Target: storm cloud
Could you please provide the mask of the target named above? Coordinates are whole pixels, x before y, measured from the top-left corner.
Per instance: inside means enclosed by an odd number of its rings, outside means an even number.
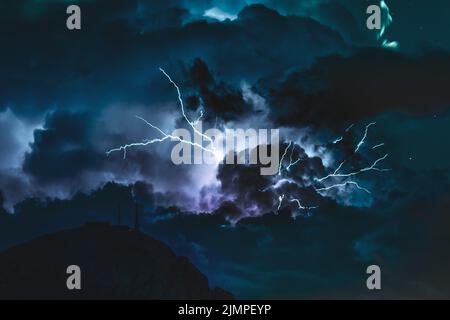
[[[0,39],[3,43],[0,64],[0,244],[1,250],[34,237],[93,221],[117,222],[119,207],[125,224],[132,225],[136,203],[142,207],[142,231],[169,244],[178,254],[187,256],[216,284],[240,298],[371,298],[364,286],[367,264],[383,265],[383,291],[377,297],[416,298],[449,297],[446,273],[450,260],[445,250],[450,242],[448,230],[450,154],[446,145],[450,124],[449,104],[450,58],[445,5],[438,1],[421,2],[413,0],[411,6],[388,0],[395,20],[387,31],[389,39],[399,40],[400,48],[382,49],[376,35],[365,27],[365,2],[268,0],[254,1],[179,0],[163,1],[74,1],[82,7],[82,30],[74,32],[65,29],[66,2],[13,0],[0,3]],[[135,116],[141,117],[169,134],[176,128],[190,128],[182,114],[176,88],[158,68],[162,67],[178,86],[188,119],[197,119],[201,111],[206,125],[218,128],[280,128],[280,158],[284,158],[276,176],[260,176],[260,165],[174,165],[169,157],[175,140],[107,153],[126,144],[160,138],[162,133]],[[346,176],[369,166],[380,158],[377,169]],[[222,16],[204,14],[208,9],[221,9]]]
[[[445,52],[434,52],[416,57],[379,49],[364,49],[350,57],[332,56],[321,58],[309,69],[289,73],[283,77],[269,78],[260,82],[260,92],[267,100],[272,109],[271,115],[279,125],[291,126],[302,125],[342,128],[346,125],[370,118],[385,112],[401,112],[413,115],[431,115],[444,112],[450,104],[450,94],[445,85],[450,81],[450,55]]]

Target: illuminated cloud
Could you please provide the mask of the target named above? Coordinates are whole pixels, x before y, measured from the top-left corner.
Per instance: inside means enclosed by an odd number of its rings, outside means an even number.
[[[215,7],[209,9],[204,12],[203,16],[215,19],[221,21],[223,21],[227,19],[232,20],[238,19],[237,18],[237,16],[232,14],[230,14],[224,11],[219,8]]]

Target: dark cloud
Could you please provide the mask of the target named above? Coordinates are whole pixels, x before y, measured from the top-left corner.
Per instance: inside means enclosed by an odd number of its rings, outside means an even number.
[[[91,170],[97,167],[99,163],[98,155],[94,150],[91,139],[91,132],[93,124],[89,114],[85,113],[62,111],[58,111],[48,115],[43,129],[36,130],[34,134],[34,141],[31,147],[31,152],[26,155],[23,167],[25,172],[30,174],[43,182],[47,182],[56,179],[60,180],[69,179],[86,170]]]
[[[240,88],[242,79],[250,81],[282,67],[309,65],[317,56],[336,51],[345,51],[347,46],[338,33],[312,19],[293,16],[283,16],[275,11],[260,5],[245,7],[234,21],[215,22],[189,17],[181,2],[145,3],[138,1],[113,1],[98,5],[88,1],[81,1],[83,25],[81,32],[68,32],[65,27],[65,4],[44,1],[39,3],[23,0],[12,3],[0,13],[8,18],[3,22],[0,34],[6,45],[0,66],[3,71],[0,77],[0,108],[8,108],[20,119],[48,117],[38,130],[23,163],[24,173],[41,186],[52,184],[73,194],[78,187],[87,191],[112,178],[127,181],[145,178],[166,190],[178,181],[192,182],[193,177],[189,172],[171,164],[163,155],[167,148],[146,152],[141,149],[129,153],[125,161],[119,160],[120,155],[105,156],[104,151],[131,141],[142,141],[143,125],[140,136],[130,128],[123,111],[136,105],[142,106],[137,114],[169,113],[178,108],[174,89],[157,68],[162,65],[180,86],[188,106],[195,109],[201,100],[205,107],[205,119],[211,123],[216,120],[235,120],[241,116],[251,115],[253,111],[244,100]],[[102,118],[111,106],[118,106],[108,119]],[[161,171],[168,172],[164,180],[160,176]],[[5,143],[10,150],[11,139],[7,139]],[[170,108],[160,108],[165,104],[170,104]],[[116,127],[109,124],[113,119]],[[157,14],[161,19],[152,19]],[[281,31],[285,37],[278,37]]]
[[[234,228],[220,227],[219,215],[210,217],[182,216],[159,223],[150,228],[151,232],[159,235],[183,252],[188,252],[181,243],[195,242],[207,248],[208,263],[200,264],[204,270],[214,270],[208,272],[210,279],[226,286],[240,297],[291,298],[311,297],[324,298],[370,298],[365,288],[365,268],[372,263],[380,265],[383,271],[384,290],[377,297],[429,298],[434,297],[444,297],[448,295],[448,286],[439,282],[440,276],[433,276],[433,269],[443,276],[449,264],[446,258],[441,261],[439,257],[445,257],[442,251],[449,240],[445,236],[448,224],[443,223],[448,202],[442,192],[435,192],[433,196],[424,197],[417,191],[414,202],[404,202],[401,206],[368,208],[355,208],[338,206],[334,203],[323,204],[312,216],[295,220],[283,212],[241,219]],[[224,215],[240,214],[239,207],[228,201],[218,210]],[[183,238],[169,236],[183,229]],[[449,183],[439,182],[435,191]],[[426,249],[429,245],[436,250],[430,253]],[[426,259],[421,259],[421,255],[426,255]],[[254,285],[247,285],[250,280]]]
[[[200,59],[195,59],[191,67],[188,72],[190,81],[189,85],[198,93],[187,96],[188,108],[195,110],[203,106],[206,106],[204,120],[212,122],[218,118],[224,121],[235,121],[244,116],[248,116],[252,111],[252,107],[244,101],[244,97],[240,88],[234,88],[224,82],[218,82],[213,76],[205,62]]]
[[[147,204],[148,205],[153,206],[155,199],[154,200],[155,197],[153,191],[153,186],[145,183],[141,181],[137,181],[133,186],[133,195],[137,202],[142,202]]]
[[[406,56],[400,53],[378,49],[367,49],[349,57],[335,56],[320,58],[312,68],[304,71],[290,73],[284,78],[271,78],[260,83],[262,95],[266,97],[272,109],[271,116],[281,125],[304,125],[337,127],[341,129],[345,125],[366,119],[385,112],[402,112],[412,115],[420,115],[438,113],[444,111],[450,104],[450,96],[445,84],[450,81],[450,54],[443,52],[435,52],[417,57]]]
[[[12,213],[14,205],[30,196],[37,195],[30,191],[35,190],[27,178],[20,169],[16,169],[14,170],[9,170],[6,172],[0,172],[0,188],[2,191],[4,196],[4,200],[3,207],[8,211]],[[43,192],[38,192],[39,196],[44,197],[47,195]]]
[[[195,200],[174,187],[173,190],[168,190],[164,192],[155,190],[154,186],[150,183],[141,181],[136,181],[132,186],[133,200],[142,205],[148,210],[154,212],[154,216],[151,217],[156,220],[164,218],[167,214],[169,216],[178,213],[182,210],[176,206],[177,204],[181,205],[185,205]]]
[[[386,32],[388,39],[398,40],[402,51],[407,52],[421,52],[425,47],[438,48],[444,48],[448,51],[450,47],[450,41],[446,34],[446,28],[448,17],[448,3],[444,0],[432,0],[425,2],[418,0],[411,0],[407,3],[400,1],[386,1],[393,18],[393,22]],[[347,39],[358,45],[379,46],[373,31],[366,28],[366,21],[367,17],[366,10],[369,5],[380,5],[380,0],[357,1],[349,0],[321,0],[317,1],[301,0],[261,0],[260,2],[284,14],[294,14],[302,16],[311,16],[322,23],[338,31]]]
[[[234,223],[238,221],[245,215],[245,211],[243,210],[232,201],[227,200],[222,202],[220,206],[214,213],[216,215],[222,217],[226,220],[232,223]]]
[[[0,112],[0,129],[2,133],[0,140],[0,148],[2,151],[0,154],[0,170],[16,168],[22,160],[23,153],[27,148],[27,141],[32,138],[33,125],[27,122],[23,122],[14,115],[9,109],[3,112]]]
[[[361,146],[359,152],[355,153],[355,146],[360,138],[356,139],[353,134],[347,133],[339,143],[331,143],[326,146],[327,156],[321,155],[322,145],[307,142],[306,135],[304,141],[309,147],[309,155],[297,142],[282,142],[279,148],[280,170],[273,176],[266,176],[260,175],[260,165],[220,165],[216,176],[220,183],[219,196],[214,203],[218,205],[225,205],[230,211],[229,220],[236,221],[249,216],[258,216],[267,212],[283,212],[291,216],[314,214],[315,208],[336,204],[366,207],[387,202],[390,195],[397,193],[400,198],[405,186],[400,181],[406,176],[411,174],[404,171],[392,175],[386,153],[374,152],[371,145]],[[335,177],[329,176],[339,167],[339,174],[346,174],[353,173],[354,175]],[[386,173],[367,169],[376,162],[376,169],[387,169]],[[220,208],[217,212],[223,214],[224,209]],[[332,187],[326,191],[319,190],[327,187]],[[366,191],[362,191],[361,187],[365,187]]]
[[[231,199],[234,204],[228,202],[227,207],[235,205],[236,209],[231,209],[229,214],[235,219],[245,216],[259,215],[263,212],[267,212],[272,210],[274,205],[274,199],[272,191],[264,191],[272,182],[272,176],[265,176],[260,174],[261,165],[233,165],[221,164],[218,169],[217,178],[220,182],[220,189],[221,193]],[[240,217],[238,213],[244,213]],[[221,212],[225,209],[222,207]]]
[[[361,208],[342,207],[332,203],[321,206],[314,215],[294,220],[287,214],[281,212],[277,215],[271,213],[258,217],[250,217],[240,220],[233,228],[225,220],[241,214],[238,208],[231,202],[224,202],[216,214],[190,214],[173,207],[160,207],[154,210],[147,208],[142,214],[142,230],[167,243],[179,254],[187,255],[216,284],[220,284],[240,298],[308,298],[370,298],[364,285],[366,279],[365,268],[372,263],[379,264],[383,272],[384,289],[377,297],[417,298],[446,297],[449,293],[445,273],[450,263],[448,255],[444,252],[448,241],[448,195],[435,191],[433,196],[416,196],[416,201],[395,207]],[[32,238],[37,235],[79,225],[87,221],[107,220],[116,223],[119,203],[122,211],[122,224],[133,226],[135,194],[144,184],[123,186],[111,183],[90,194],[77,194],[70,200],[27,200],[17,206],[16,215],[0,225],[1,246],[5,246]],[[444,187],[439,181],[437,189]],[[255,284],[248,286],[248,280]],[[147,196],[151,194],[146,187]]]
[[[220,165],[217,174],[217,178],[220,182],[220,193],[223,195],[219,209],[214,212],[224,216],[229,220],[235,222],[243,218],[250,216],[259,216],[263,213],[270,212],[275,212],[278,205],[280,196],[285,195],[286,197],[282,207],[287,209],[286,213],[291,214],[299,209],[297,204],[289,201],[294,198],[301,199],[302,205],[307,206],[313,206],[319,204],[326,204],[327,200],[317,193],[312,186],[315,178],[324,176],[326,171],[321,159],[318,157],[308,157],[304,151],[299,145],[293,144],[292,151],[292,159],[301,159],[299,166],[292,166],[286,174],[287,162],[282,162],[283,170],[280,175],[270,176],[260,175],[261,165]],[[279,149],[279,154],[280,160],[288,144],[282,143]],[[286,158],[291,158],[290,151]]]
[[[322,23],[337,31],[350,43],[370,43],[369,32],[365,29],[360,27],[362,19],[357,19],[347,7],[337,1],[325,1],[317,3],[317,6],[310,9],[312,16]],[[359,6],[359,4],[351,3],[352,7]],[[363,7],[360,12],[365,12]],[[364,17],[361,14],[360,17]]]
[[[364,286],[368,264],[381,264],[383,275],[383,290],[377,297],[446,298],[450,293],[446,273],[450,265],[448,228],[449,196],[448,151],[442,143],[448,135],[448,121],[425,116],[447,110],[449,105],[450,54],[428,51],[418,55],[379,49],[357,49],[357,45],[378,45],[365,27],[365,3],[347,0],[327,1],[268,0],[248,7],[246,1],[185,0],[161,1],[82,1],[82,31],[70,32],[65,29],[66,2],[21,0],[0,3],[0,39],[2,43],[0,94],[1,130],[5,132],[0,140],[0,248],[89,221],[117,221],[120,207],[123,224],[133,225],[135,203],[142,204],[142,230],[168,243],[179,254],[188,256],[216,284],[243,298],[371,298]],[[242,82],[252,83],[270,110],[266,121],[277,126],[292,126],[295,150],[286,156],[302,159],[279,177],[261,176],[259,165],[220,165],[218,171],[198,166],[176,166],[169,160],[171,142],[128,150],[125,160],[121,151],[106,156],[105,151],[123,144],[157,136],[149,127],[133,118],[136,113],[169,131],[182,122],[174,86],[157,70],[161,65],[180,86],[187,107],[193,113],[203,103],[206,120],[254,122],[255,112],[242,95]],[[345,187],[322,196],[311,186],[345,160],[344,173],[370,164],[386,149],[390,173],[357,176],[372,191],[369,202]],[[388,36],[411,48],[416,46],[417,21],[409,21],[398,28],[397,22],[419,14],[424,5],[414,0],[415,5],[400,13],[400,2],[391,3],[395,19]],[[341,142],[333,143],[335,131],[375,116],[382,131],[370,135],[358,153],[353,152],[365,124],[343,133]],[[218,21],[202,17],[203,11],[215,6],[238,16],[235,20]],[[432,34],[433,47],[439,40],[445,48],[446,28]],[[301,210],[288,199],[299,198],[304,206],[319,206],[311,211]],[[438,9],[440,14],[427,16],[425,28],[438,16],[440,22],[445,10]],[[31,132],[46,115],[31,141],[23,131]],[[269,187],[279,178],[291,177],[275,189]],[[276,213],[279,195],[290,195]],[[301,130],[306,124],[320,129],[310,134]],[[431,28],[417,39],[426,39],[437,28]],[[383,149],[371,150],[373,144],[385,142]],[[343,201],[337,201],[337,192],[344,193]],[[283,141],[279,154],[288,146]],[[6,215],[3,207],[15,213]]]
[[[65,4],[52,2],[45,5],[34,2],[19,1],[2,11],[2,16],[9,16],[2,24],[0,36],[5,45],[0,65],[2,72],[0,79],[0,108],[9,107],[20,116],[36,116],[50,109],[80,107],[98,109],[113,103],[150,103],[172,99],[171,91],[165,90],[158,67],[163,66],[172,74],[176,74],[176,65],[179,61],[190,62],[199,56],[222,76],[234,78],[239,69],[238,80],[253,79],[276,70],[280,65],[285,67],[298,66],[312,63],[316,56],[347,49],[339,34],[309,18],[285,17],[263,6],[252,6],[244,9],[236,21],[216,22],[197,21],[181,25],[178,18],[168,17],[169,25],[161,24],[158,29],[142,26],[138,19],[153,22],[152,15],[161,16],[159,6],[166,6],[135,1],[115,1],[99,4],[91,2],[83,2],[83,29],[78,32],[69,32],[65,27]],[[168,10],[178,5],[168,5]],[[281,30],[284,36],[279,38]],[[27,18],[21,15],[32,15]]]

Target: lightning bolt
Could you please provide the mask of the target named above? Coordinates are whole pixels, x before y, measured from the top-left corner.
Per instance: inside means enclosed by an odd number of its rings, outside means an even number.
[[[320,182],[321,182],[326,179],[330,177],[335,176],[342,167],[346,161],[345,159],[344,161],[342,161],[338,167],[337,167],[333,173],[319,179],[316,180]]]
[[[167,78],[176,90],[179,103],[182,115],[185,120],[195,133],[199,135],[206,140],[210,142],[209,147],[211,148],[207,148],[197,143],[183,139],[178,136],[171,135],[165,132],[160,128],[141,117],[136,115],[135,117],[142,121],[153,129],[159,132],[162,136],[162,138],[146,139],[141,142],[135,142],[127,144],[109,150],[105,153],[109,155],[114,152],[123,151],[123,157],[125,160],[127,153],[127,149],[140,146],[145,146],[156,143],[160,143],[170,139],[173,141],[177,141],[188,144],[194,147],[197,147],[211,154],[217,158],[217,153],[214,145],[214,141],[208,136],[199,131],[196,126],[203,116],[203,110],[200,110],[200,115],[195,121],[191,121],[186,115],[184,106],[180,90],[178,86],[166,72],[164,69],[160,68],[159,69]]]
[[[166,72],[163,68],[160,67],[159,69],[167,78],[172,84],[175,88],[177,92],[178,99],[182,114],[187,123],[189,124],[195,133],[199,135],[203,138],[210,142],[213,147],[214,144],[212,138],[206,135],[199,131],[198,130],[195,126],[196,122],[198,123],[198,122],[201,117],[203,117],[203,113],[201,110],[201,114],[199,119],[198,119],[194,122],[190,121],[185,112],[184,106],[181,94],[179,87]]]
[[[300,210],[304,210],[308,211],[313,209],[317,209],[319,207],[317,206],[303,206],[299,199],[295,198],[294,198],[290,200],[291,203],[295,202]],[[280,209],[284,199],[285,199],[285,194],[283,194],[278,197],[279,204],[278,202],[277,212],[279,212]]]
[[[289,172],[291,167],[294,165],[295,165],[303,159],[299,158],[295,159],[297,160],[293,160],[293,154],[295,147],[295,143],[291,150],[290,157],[290,161],[287,167],[286,166],[286,171],[288,171]]]
[[[163,68],[158,68],[163,74],[176,89],[178,101],[183,118],[196,134],[197,134],[210,143],[207,148],[202,145],[195,142],[182,139],[181,137],[170,134],[143,118],[136,115],[135,117],[143,122],[162,136],[160,138],[148,139],[138,142],[129,143],[109,150],[105,153],[109,155],[114,152],[118,152],[122,151],[125,160],[128,148],[151,145],[157,143],[161,143],[167,140],[178,141],[199,148],[216,156],[216,152],[213,139],[199,131],[196,126],[205,114],[201,108],[199,116],[193,121],[190,120],[185,111],[180,88],[165,71]],[[376,167],[379,163],[387,158],[388,154],[376,159],[371,165],[352,172],[340,173],[347,160],[343,160],[333,172],[321,178],[312,179],[317,183],[322,183],[327,180],[332,178],[345,179],[356,176],[362,173],[372,171],[381,172],[390,171],[390,169]],[[295,144],[290,140],[281,157],[277,176],[281,176],[283,168],[290,172],[291,167],[297,164],[304,159],[298,158],[294,159]],[[341,181],[327,186],[310,184],[317,192],[322,193],[337,188],[344,188],[348,186],[352,186],[369,194],[372,193],[366,188],[361,186],[355,181]],[[260,191],[266,191],[269,189],[277,190],[285,183],[291,183],[298,184],[295,180],[288,177],[284,177],[276,180],[276,182]],[[377,123],[373,122],[366,125],[363,136],[354,149],[354,153],[358,152],[365,142],[368,135],[369,128]],[[307,211],[318,208],[318,206],[305,206],[299,199],[290,197],[289,203],[297,203],[298,209]],[[283,192],[278,198],[277,213],[281,208],[284,201],[288,197]],[[285,160],[290,148],[289,163],[285,166]],[[371,148],[374,149],[381,147],[385,143],[379,143]],[[332,143],[336,143],[344,139],[342,135]],[[347,132],[355,125],[352,124],[344,130]]]
[[[141,120],[147,124],[147,125],[161,133],[164,136],[161,138],[157,138],[149,140],[146,139],[142,142],[136,142],[123,145],[116,148],[111,149],[106,152],[107,156],[114,152],[123,151],[124,155],[123,158],[126,159],[127,149],[129,148],[139,146],[146,146],[151,144],[163,142],[168,139],[172,139],[172,141],[177,141],[188,144],[192,145],[192,146],[200,148],[205,151],[215,155],[214,150],[208,149],[197,143],[183,139],[177,136],[171,135],[166,133],[158,127],[152,124],[143,118],[139,116],[134,116]]]
[[[331,186],[320,188],[315,188],[315,190],[319,192],[331,190],[331,189],[336,188],[346,187],[348,185],[354,185],[357,189],[362,190],[369,194],[371,194],[371,192],[367,189],[363,187],[360,186],[357,182],[353,181],[346,181],[346,182],[330,185]]]
[[[283,162],[288,150],[290,147],[292,143],[292,141],[289,141],[289,143],[287,147],[285,148],[284,152],[281,157],[279,166],[278,175],[281,175],[282,167]]]
[[[275,190],[279,188],[285,183],[296,183],[293,179],[287,178],[283,178],[278,180],[273,184],[265,188],[260,190],[260,191],[265,192],[269,190],[269,189],[273,189]]]
[[[345,160],[343,161],[333,173],[319,179],[316,180],[320,182],[321,182],[331,177],[342,177],[344,178],[354,176],[364,172],[371,171],[371,170],[375,171],[384,172],[389,171],[392,169],[378,168],[376,166],[380,161],[385,160],[388,156],[388,154],[386,154],[382,157],[377,159],[368,167],[363,168],[357,171],[352,172],[348,173],[338,173],[338,172],[342,167],[345,162]]]
[[[202,120],[204,114],[202,109],[201,111],[200,109],[200,114],[198,118],[193,122],[194,127],[195,126]]]
[[[355,125],[353,124],[349,125],[345,130],[345,132],[347,132]]]
[[[340,138],[335,139],[332,143],[335,144],[343,140],[343,136],[338,137]]]
[[[331,143],[334,144],[335,144],[343,140],[343,136],[341,136],[337,138]],[[344,131],[347,132],[355,125],[353,124],[352,124],[348,126]]]
[[[315,183],[311,185],[317,192],[321,194],[333,189],[339,189],[351,186],[368,194],[371,194],[371,191],[361,185],[356,181],[342,181],[369,171],[382,172],[386,172],[392,170],[387,168],[379,168],[379,163],[388,157],[388,153],[387,153],[373,161],[370,165],[351,172],[341,172],[348,160],[343,160],[332,173],[320,178],[314,178]],[[292,147],[292,141],[290,141],[284,150],[281,159],[278,172],[278,176],[280,176],[284,166],[286,171],[290,173],[290,168],[301,160],[300,158],[294,159],[293,155],[295,147],[295,143]],[[285,183],[291,183],[298,184],[295,180],[288,177],[283,177],[283,178],[276,180],[276,182],[261,191],[266,191],[270,189],[277,190]],[[370,126],[371,127],[377,123],[373,122],[367,124],[362,137],[357,144],[354,150],[355,153],[359,151],[362,145],[364,145],[368,136]],[[298,209],[305,210],[315,209],[319,206],[304,206],[299,199],[291,197],[289,202],[297,204]],[[277,213],[280,209],[283,202],[287,197],[284,193],[278,197]],[[332,178],[341,180],[326,186],[318,185]],[[285,162],[289,149],[291,148],[289,159],[289,162],[286,167]],[[384,145],[384,143],[380,143],[371,148],[375,149]],[[353,124],[345,129],[346,133],[355,125]],[[344,138],[340,137],[336,143]]]
[[[310,206],[312,207],[304,206],[302,205],[299,199],[295,198],[293,199],[291,199],[290,202],[294,202],[297,203],[299,209],[303,210],[307,210],[316,209],[319,207],[317,206]]]
[[[354,149],[354,153],[358,152],[359,149],[364,143],[368,133],[368,130],[371,126],[376,124],[376,122],[371,122],[373,123],[370,123],[366,126],[364,134],[362,138],[357,145],[355,151]]]
[[[385,143],[381,143],[379,144],[378,144],[372,147],[372,149],[375,149],[385,145]]]
[[[278,201],[279,199],[279,203],[277,208],[277,212],[280,210],[282,203],[285,197],[285,194],[281,194],[283,195],[279,196]]]
[[[311,215],[310,211],[319,207],[315,206],[310,207],[306,206],[303,206],[300,201],[299,199],[294,198],[293,200],[292,198],[290,202],[295,202],[297,205],[299,210],[303,210],[306,211],[306,216],[308,217],[312,216]],[[295,220],[298,215],[293,213],[292,216],[293,219]]]

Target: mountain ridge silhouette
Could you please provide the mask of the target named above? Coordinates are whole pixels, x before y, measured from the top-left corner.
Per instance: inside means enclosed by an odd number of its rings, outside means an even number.
[[[65,230],[39,237],[27,242],[10,248],[0,253],[0,299],[234,299],[231,294],[220,288],[210,288],[208,279],[185,257],[178,257],[166,244],[136,230],[123,226],[112,225],[107,222],[86,223],[80,228]],[[69,265],[78,265],[81,270],[81,290],[67,290],[66,282],[69,275],[66,271]]]

